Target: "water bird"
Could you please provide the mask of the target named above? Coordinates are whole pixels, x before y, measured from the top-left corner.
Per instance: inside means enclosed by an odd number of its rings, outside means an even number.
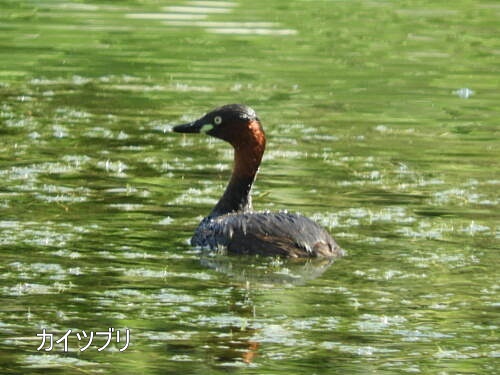
[[[251,190],[265,150],[266,138],[260,120],[253,109],[245,105],[231,104],[219,107],[192,122],[172,127],[174,132],[185,133],[203,133],[230,143],[234,149],[234,164],[232,174],[224,193],[210,213],[200,223],[191,239],[191,245],[214,250],[226,249],[228,253],[300,258],[317,257],[327,257],[332,258],[342,256],[344,252],[326,230],[310,219],[302,215],[285,212],[255,212],[252,207]]]

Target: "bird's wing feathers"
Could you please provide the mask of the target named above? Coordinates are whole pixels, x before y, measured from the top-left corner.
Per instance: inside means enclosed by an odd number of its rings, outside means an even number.
[[[332,250],[335,243],[328,233],[311,220],[303,216],[282,212],[278,213],[257,213],[231,214],[218,217],[205,224],[203,228],[199,228],[195,236],[204,240],[196,244],[216,248],[222,246],[227,248],[230,252],[241,253],[271,255],[284,255],[293,257],[324,256],[332,256]]]

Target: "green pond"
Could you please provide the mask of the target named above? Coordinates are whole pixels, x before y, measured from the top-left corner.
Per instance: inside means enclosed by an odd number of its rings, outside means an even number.
[[[497,374],[500,361],[499,199],[500,181],[500,4],[495,0],[464,1],[360,1],[292,0],[288,1],[32,0],[1,0],[0,7],[0,373],[7,374]],[[195,227],[220,197],[231,172],[232,152],[229,145],[206,136],[172,133],[172,125],[189,121],[218,106],[243,102],[258,111],[268,138],[267,150],[253,191],[256,210],[288,210],[312,217],[332,234],[349,255],[332,263],[215,255],[191,248],[188,241]]]

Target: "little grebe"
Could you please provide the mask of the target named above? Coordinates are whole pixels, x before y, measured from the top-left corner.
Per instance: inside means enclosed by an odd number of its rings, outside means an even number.
[[[234,167],[230,181],[224,193],[209,215],[202,220],[191,239],[191,244],[195,246],[208,247],[213,250],[223,247],[230,253],[299,257],[341,257],[344,253],[327,231],[306,217],[285,212],[273,213],[253,211],[250,192],[264,152],[266,140],[260,121],[254,110],[245,105],[231,104],[216,109],[191,123],[175,126],[173,131],[183,133],[204,133],[228,142],[234,147]]]

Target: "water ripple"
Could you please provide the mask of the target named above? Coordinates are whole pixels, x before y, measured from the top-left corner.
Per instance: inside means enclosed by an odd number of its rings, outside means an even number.
[[[249,21],[238,21],[234,19],[231,21],[206,21],[209,16],[222,14],[233,13],[234,8],[237,8],[238,3],[229,1],[189,1],[186,5],[180,6],[168,6],[161,9],[166,13],[130,13],[126,15],[127,18],[134,19],[162,20],[166,26],[175,27],[196,27],[203,28],[208,32],[218,34],[241,35],[271,35],[280,36],[297,34],[297,30],[280,28],[280,24],[273,22]]]

